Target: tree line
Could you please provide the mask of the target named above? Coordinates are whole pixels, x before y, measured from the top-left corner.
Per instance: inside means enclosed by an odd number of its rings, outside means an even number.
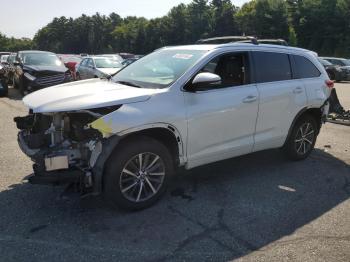
[[[240,8],[236,6],[229,0],[194,0],[189,4],[181,4],[172,8],[167,15],[159,18],[149,19],[131,16],[123,18],[116,13],[112,13],[108,16],[97,13],[91,16],[83,15],[75,19],[64,17],[55,18],[47,25],[39,30],[32,40],[8,38],[0,34],[0,49],[13,51],[31,48],[52,51],[58,53],[93,53],[128,52],[139,54],[145,54],[163,46],[195,43],[198,39],[218,36],[235,35],[250,35],[262,38],[284,38],[292,45],[314,50],[322,55],[350,57],[350,0],[253,0],[246,3]]]

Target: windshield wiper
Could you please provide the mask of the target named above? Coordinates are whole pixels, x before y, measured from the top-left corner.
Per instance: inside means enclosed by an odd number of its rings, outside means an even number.
[[[116,81],[116,83],[120,83],[121,84],[135,87],[140,88],[141,88],[143,87],[132,82],[126,81]]]

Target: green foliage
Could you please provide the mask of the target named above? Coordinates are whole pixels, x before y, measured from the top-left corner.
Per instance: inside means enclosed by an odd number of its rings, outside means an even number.
[[[27,38],[23,38],[19,39],[13,38],[14,37],[9,38],[4,35],[3,36],[0,32],[0,51],[10,52],[13,51],[13,52],[21,50],[27,50],[32,48],[32,40]]]
[[[241,9],[238,11],[237,16],[238,21],[241,26],[241,31],[247,35],[251,35],[256,36],[260,38],[280,38],[287,39],[289,34],[288,29],[288,18],[287,5],[286,1],[280,0],[254,0],[243,5]]]
[[[290,47],[291,46],[297,46],[297,36],[294,28],[291,24],[289,27],[289,36],[288,38]]]
[[[292,46],[299,46],[313,50],[322,55],[350,56],[350,0],[251,0],[240,8],[235,7],[230,0],[193,0],[189,5],[181,4],[172,8],[166,16],[149,20],[142,17],[131,17],[121,18],[117,13],[112,13],[108,16],[97,14],[90,16],[83,15],[75,19],[63,17],[55,18],[47,25],[38,31],[33,40],[8,38],[0,34],[0,51],[28,49],[33,48],[52,51],[58,53],[82,53],[129,52],[141,54],[145,54],[163,46],[170,45],[192,44],[201,38],[230,35],[252,35],[261,38],[282,38],[288,40]]]

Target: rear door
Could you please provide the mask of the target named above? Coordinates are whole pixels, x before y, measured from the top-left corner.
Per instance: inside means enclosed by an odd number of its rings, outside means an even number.
[[[307,98],[305,89],[302,81],[297,79],[293,79],[293,75],[290,56],[284,53],[256,51],[253,54],[255,69],[255,77],[260,97],[259,111],[256,128],[254,151],[257,151],[265,149],[279,147],[283,145],[288,133],[290,127],[295,117],[307,104]]]
[[[305,88],[308,100],[308,104],[317,107],[321,107],[324,103],[328,96],[329,89],[324,85],[326,79],[322,75],[320,70],[307,58],[303,56],[299,55],[292,55],[293,66],[295,72],[294,76],[296,79],[300,79],[303,83]]]

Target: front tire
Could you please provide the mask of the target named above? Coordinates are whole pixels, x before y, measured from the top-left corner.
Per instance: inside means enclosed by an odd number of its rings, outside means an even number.
[[[305,115],[300,118],[295,124],[289,137],[283,149],[288,157],[292,160],[297,160],[295,161],[306,159],[312,151],[316,142],[317,137],[318,133],[318,127],[315,118],[310,115]]]
[[[154,204],[161,196],[165,191],[169,181],[173,173],[173,163],[172,158],[168,150],[163,144],[152,138],[148,137],[139,137],[121,144],[118,149],[113,152],[105,168],[104,181],[104,196],[113,206],[117,206],[129,210],[138,210],[146,208]]]

